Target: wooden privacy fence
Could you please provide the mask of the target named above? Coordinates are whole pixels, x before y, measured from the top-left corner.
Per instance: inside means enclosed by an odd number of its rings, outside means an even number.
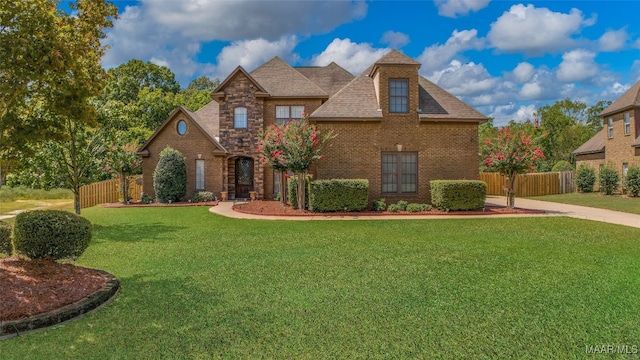
[[[94,183],[80,187],[80,207],[83,208],[91,207],[103,203],[112,203],[121,201],[120,183],[120,179],[113,179]],[[131,199],[140,199],[142,190],[142,175],[131,176],[129,192]]]
[[[562,172],[532,173],[517,175],[515,187],[517,197],[541,196],[574,192],[574,172],[570,171]],[[505,178],[497,173],[482,172],[479,179],[487,184],[487,195],[493,195],[504,196]]]

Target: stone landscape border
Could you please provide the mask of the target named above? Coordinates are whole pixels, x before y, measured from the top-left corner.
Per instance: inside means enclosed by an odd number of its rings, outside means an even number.
[[[105,277],[107,280],[101,289],[89,296],[79,301],[48,312],[17,320],[0,322],[0,339],[6,339],[26,333],[54,326],[69,321],[77,319],[105,304],[113,300],[120,290],[120,282],[111,274],[101,270],[96,270],[96,272]]]

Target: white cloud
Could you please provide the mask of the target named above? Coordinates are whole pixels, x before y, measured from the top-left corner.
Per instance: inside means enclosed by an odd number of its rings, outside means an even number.
[[[434,3],[438,9],[438,14],[446,17],[455,18],[460,15],[460,16],[464,16],[468,14],[473,11],[477,11],[484,8],[489,4],[490,0],[435,0]]]
[[[528,120],[533,120],[537,106],[534,104],[523,104],[510,102],[508,104],[489,107],[485,113],[488,117],[494,117],[494,126],[505,126],[512,120],[516,122],[525,122]]]
[[[458,54],[466,50],[474,49],[479,50],[483,48],[484,44],[484,39],[478,38],[476,29],[462,31],[454,30],[444,45],[436,44],[427,47],[417,59],[418,61],[422,63],[421,72],[429,76],[433,72],[441,70],[443,66],[447,64]]]
[[[560,81],[567,82],[578,82],[587,80],[599,74],[599,69],[594,60],[596,54],[582,49],[578,49],[566,53],[562,55],[563,60],[560,64],[557,70],[557,77]]]
[[[546,8],[536,8],[535,6],[518,4],[511,7],[508,12],[505,12],[493,23],[487,37],[494,47],[505,52],[523,52],[529,55],[536,55],[551,51],[563,50],[571,46],[574,42],[572,36],[578,33],[582,27],[588,25],[589,21],[584,19],[580,10],[574,8],[568,13],[554,12]]]
[[[535,72],[534,66],[527,62],[520,62],[512,72],[514,79],[519,83],[524,83],[530,80],[534,76]]]
[[[367,11],[368,5],[363,0],[326,2],[318,1],[255,1],[245,0],[223,1],[185,0],[143,0],[138,5],[126,7],[107,34],[106,44],[111,46],[104,58],[103,62],[106,67],[116,66],[133,58],[143,59],[166,56],[162,53],[170,53],[175,49],[184,49],[184,45],[198,44],[214,41],[235,41],[261,38],[270,41],[277,41],[284,36],[295,34],[307,35],[327,32],[342,24],[363,18]]]
[[[359,74],[374,62],[388,52],[390,49],[386,48],[380,49],[373,48],[369,43],[355,43],[348,39],[340,39],[336,38],[331,42],[323,52],[313,57],[312,61],[312,65],[319,66],[325,66],[333,61],[347,70],[354,74]]]
[[[276,41],[269,41],[262,39],[236,41],[222,50],[217,57],[217,64],[212,75],[223,79],[231,73],[237,66],[241,66],[248,71],[251,71],[260,65],[276,56],[280,57],[285,61],[289,63],[297,62],[297,58],[293,51],[298,42],[296,36],[286,36]]]
[[[625,45],[628,38],[628,35],[625,29],[621,29],[619,30],[610,30],[606,32],[600,37],[598,41],[599,45],[601,51],[618,51],[623,49]]]
[[[382,36],[381,42],[387,44],[393,48],[400,48],[409,43],[409,36],[401,32],[387,31]]]
[[[535,82],[530,82],[532,83],[527,83],[523,85],[521,89],[519,94],[521,98],[530,99],[534,99],[540,97],[541,94],[542,96],[543,90],[539,83]]]
[[[498,79],[491,76],[482,64],[476,64],[472,62],[464,64],[457,60],[453,60],[448,67],[444,69],[436,76],[432,80],[444,88],[448,91],[457,96],[470,96],[486,94],[498,85]]]

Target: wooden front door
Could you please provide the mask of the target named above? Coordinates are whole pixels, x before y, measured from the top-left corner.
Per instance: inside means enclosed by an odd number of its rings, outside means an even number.
[[[254,190],[253,187],[253,182],[254,172],[253,159],[245,157],[242,157],[235,160],[235,198],[249,198],[250,196],[249,192]]]

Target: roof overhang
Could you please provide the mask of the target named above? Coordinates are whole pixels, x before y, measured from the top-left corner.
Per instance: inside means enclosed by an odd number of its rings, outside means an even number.
[[[310,119],[311,121],[324,122],[378,122],[382,121],[382,117],[360,117],[356,118],[344,117],[311,117]]]
[[[478,123],[478,124],[487,122],[489,118],[470,118],[466,119],[456,118],[432,117],[426,117],[420,116],[420,121],[423,122],[438,122],[469,123]]]
[[[630,105],[625,107],[613,110],[614,111],[609,111],[605,113],[604,111],[599,114],[600,117],[607,117],[607,116],[623,112],[635,109],[637,108],[640,109],[637,105]]]

